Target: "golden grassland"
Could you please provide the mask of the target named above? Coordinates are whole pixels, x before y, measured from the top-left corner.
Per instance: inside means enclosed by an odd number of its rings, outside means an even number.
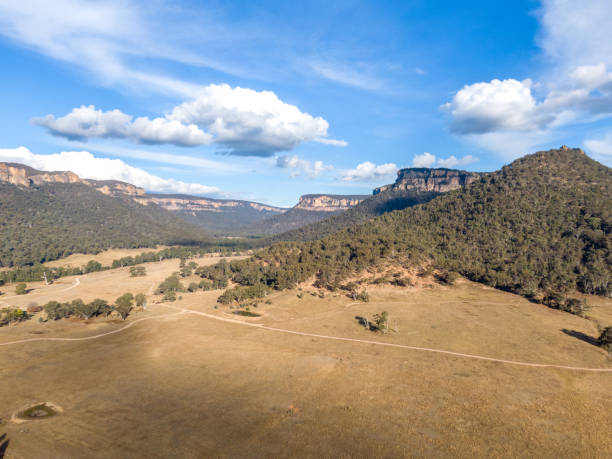
[[[157,251],[168,247],[166,246],[158,246],[154,248],[118,249],[112,249],[103,251],[97,254],[83,254],[79,253],[70,255],[67,257],[49,262],[43,264],[46,266],[53,267],[79,267],[87,264],[91,260],[97,261],[104,266],[110,266],[114,260],[129,256],[136,256],[144,252]]]
[[[215,303],[220,291],[182,294],[181,301],[160,304],[151,296],[147,310],[130,315],[127,320],[64,320],[43,324],[33,321],[0,329],[0,433],[10,440],[5,457],[378,457],[421,456],[487,457],[496,456],[572,457],[612,457],[612,374],[520,366],[415,350],[285,333],[241,324],[260,324],[283,330],[431,348],[525,362],[612,369],[609,355],[588,341],[599,333],[598,326],[612,324],[612,300],[590,297],[592,321],[528,302],[523,298],[462,280],[454,287],[369,287],[369,303],[357,303],[339,294],[311,295],[312,288],[271,294],[269,303],[250,309],[262,315],[257,318],[236,316],[230,308]],[[112,300],[126,291],[151,293],[160,281],[178,268],[178,259],[147,264],[147,277],[130,278],[126,268],[81,276],[77,286],[74,278],[65,278],[50,286],[36,285],[30,294],[9,300],[24,305],[36,301],[104,298]],[[14,413],[41,402],[54,403],[63,410],[58,416],[16,424],[9,420]],[[354,318],[371,316],[384,310],[389,312],[392,331],[384,334],[367,331]],[[2,346],[5,342],[33,338],[82,338],[118,330],[131,323],[135,324],[120,332],[85,341],[38,341]],[[180,311],[184,309],[202,312],[230,322]],[[219,260],[209,257],[195,261],[202,264]]]

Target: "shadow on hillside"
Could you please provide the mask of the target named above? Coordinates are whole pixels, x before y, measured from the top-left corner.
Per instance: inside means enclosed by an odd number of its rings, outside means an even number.
[[[0,436],[0,459],[4,458],[7,449],[9,444],[9,441],[7,437],[7,434],[3,434],[1,435]]]
[[[561,331],[567,335],[571,336],[585,342],[595,346],[599,346],[597,338],[593,337],[590,336],[578,331],[574,330],[562,329]]]

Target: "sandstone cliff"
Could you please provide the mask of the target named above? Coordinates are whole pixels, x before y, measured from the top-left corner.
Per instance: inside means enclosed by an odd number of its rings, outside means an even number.
[[[346,210],[358,204],[369,196],[367,195],[336,195],[312,194],[301,196],[298,203],[294,208],[308,211],[329,212],[336,212]]]
[[[143,189],[127,183],[116,181],[105,181],[89,180],[83,179],[72,172],[68,171],[46,172],[37,170],[21,164],[11,163],[0,163],[0,182],[5,182],[22,187],[29,188],[33,186],[40,186],[46,183],[78,183],[94,187],[103,194],[114,196],[124,195],[133,196],[144,195],[145,191]]]
[[[143,205],[155,204],[171,211],[200,212],[222,212],[232,208],[247,207],[257,211],[279,213],[283,213],[286,209],[254,202],[238,200],[225,200],[185,195],[179,195],[147,194],[142,196],[134,197],[135,201]]]
[[[373,194],[375,195],[390,189],[397,190],[412,190],[423,191],[446,192],[465,186],[477,180],[481,177],[482,173],[442,168],[433,169],[427,168],[407,168],[398,171],[398,178],[394,184],[387,185],[374,189]]]

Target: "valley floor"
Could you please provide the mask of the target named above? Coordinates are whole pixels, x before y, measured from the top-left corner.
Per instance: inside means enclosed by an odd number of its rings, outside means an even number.
[[[231,309],[215,304],[219,291],[186,294],[175,303],[150,303],[146,311],[133,314],[124,322],[99,319],[89,321],[65,320],[42,324],[34,320],[15,326],[0,328],[0,435],[8,439],[6,457],[315,457],[477,456],[612,457],[612,359],[589,340],[598,334],[596,324],[612,325],[612,300],[590,297],[592,321],[528,302],[523,298],[461,280],[457,286],[424,288],[371,287],[369,303],[356,303],[340,295],[328,294],[323,298],[295,290],[271,295],[271,302],[252,309],[262,317],[250,318],[235,315]],[[64,279],[51,286],[39,285],[28,295],[0,300],[25,305],[34,301],[105,298],[111,301],[126,291],[151,293],[161,280],[178,268],[178,260],[147,264],[147,277],[130,278],[126,268]],[[512,361],[609,370],[604,372],[526,366],[363,342],[359,340],[435,349]],[[10,417],[22,408],[48,400],[64,409],[57,417],[15,424]],[[354,317],[371,317],[388,310],[393,331],[383,334],[366,331]],[[70,341],[31,341],[13,344],[6,343],[35,338],[94,338]],[[212,257],[198,260],[199,265],[219,260]],[[261,324],[265,327],[246,326],[242,323]],[[351,338],[354,342],[325,337]]]

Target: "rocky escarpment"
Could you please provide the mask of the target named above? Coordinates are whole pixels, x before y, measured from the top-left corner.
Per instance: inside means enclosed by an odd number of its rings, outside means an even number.
[[[387,185],[374,189],[373,194],[375,195],[387,190],[413,190],[420,191],[447,192],[467,185],[479,179],[482,175],[482,173],[442,168],[407,168],[398,171],[398,178],[394,184]]]
[[[93,180],[81,178],[72,172],[50,172],[40,171],[24,165],[15,163],[0,163],[0,183],[5,182],[21,188],[38,188],[45,184],[73,184],[84,185],[108,196],[135,202],[153,214],[161,208],[174,214],[180,219],[219,233],[224,233],[229,230],[286,212],[287,209],[254,202],[238,200],[225,200],[194,196],[174,194],[147,194],[144,189],[128,183],[112,180]]]
[[[294,208],[308,211],[329,212],[334,212],[343,211],[355,206],[368,197],[368,195],[336,195],[314,194],[300,196],[298,204]]]
[[[155,204],[170,211],[201,212],[223,212],[229,209],[238,208],[248,208],[262,212],[281,213],[287,210],[286,209],[254,202],[238,200],[224,200],[185,195],[178,195],[149,194],[142,196],[134,197],[135,201],[143,205]]]
[[[90,186],[96,189],[102,193],[111,196],[140,196],[145,194],[144,189],[135,186],[127,183],[111,180],[107,181],[89,180],[83,179],[74,173],[69,171],[58,171],[52,172],[40,171],[21,164],[11,163],[0,163],[0,182],[6,182],[18,186],[28,188],[35,186],[40,186],[46,183],[78,183]]]

